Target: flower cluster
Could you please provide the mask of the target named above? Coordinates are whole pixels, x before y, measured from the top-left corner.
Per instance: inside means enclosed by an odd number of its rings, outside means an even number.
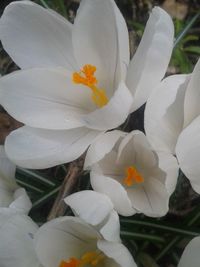
[[[174,27],[171,18],[165,11],[158,7],[153,8],[146,26],[142,39],[134,56],[130,61],[128,28],[114,0],[82,0],[73,25],[52,10],[44,8],[30,1],[16,1],[7,6],[0,20],[0,38],[4,48],[21,70],[11,73],[0,78],[0,103],[8,113],[25,125],[14,131],[6,138],[5,147],[0,147],[0,236],[2,241],[0,245],[0,266],[11,267],[96,267],[137,267],[130,253],[122,243],[120,237],[120,226],[118,214],[129,217],[139,212],[151,217],[162,217],[169,211],[169,200],[176,187],[179,167],[189,179],[195,191],[200,194],[200,167],[199,163],[200,151],[200,110],[199,105],[200,61],[191,75],[173,75],[164,79],[173,48]],[[87,190],[75,193],[65,198],[65,202],[70,206],[75,215],[57,218],[38,227],[27,214],[31,208],[31,203],[25,190],[19,187],[14,179],[15,171],[15,164],[26,168],[41,169],[73,161],[86,152],[84,169],[90,171],[90,180],[93,190]],[[137,129],[128,133],[118,130],[130,114],[146,103],[144,123],[145,134]],[[184,253],[179,267],[186,266],[184,258],[195,244],[200,242],[197,237]]]

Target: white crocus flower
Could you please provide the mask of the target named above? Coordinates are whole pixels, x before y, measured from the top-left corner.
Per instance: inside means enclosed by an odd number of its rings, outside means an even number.
[[[118,8],[113,0],[82,0],[73,25],[52,10],[46,9],[29,1],[16,1],[7,7],[0,21],[0,38],[4,48],[22,70],[3,77],[0,81],[0,102],[9,113],[17,119],[26,125],[10,134],[6,142],[6,151],[10,158],[19,165],[31,168],[43,168],[70,161],[80,156],[99,134],[113,128],[117,127],[124,122],[128,114],[144,104],[153,88],[160,82],[164,75],[171,55],[173,39],[173,23],[167,13],[158,7],[154,8],[148,22],[141,42],[133,59],[129,63],[129,46],[127,26]]]
[[[166,78],[154,92],[149,99],[146,106],[145,117],[145,128],[148,139],[154,148],[160,151],[169,152],[176,155],[181,169],[190,181],[193,188],[197,193],[200,193],[200,178],[199,180],[200,170],[199,160],[200,154],[200,110],[199,105],[200,97],[199,93],[200,75],[200,59],[196,65],[192,74],[190,75],[174,75]]]
[[[169,197],[175,186],[178,173],[178,166],[176,160],[171,154],[163,153],[159,155],[155,153],[150,146],[144,134],[139,131],[134,131],[124,136],[124,133],[117,131],[106,133],[106,134],[98,139],[89,149],[86,158],[87,167],[91,165],[91,184],[94,190],[107,195],[113,203],[115,210],[120,214],[124,216],[130,216],[137,212],[141,212],[149,216],[155,217],[165,215],[168,210],[168,205]],[[112,136],[116,136],[116,143],[111,145],[109,152],[105,145]],[[99,157],[98,151],[101,151],[101,157]]]
[[[189,267],[187,266],[194,267],[199,267],[200,265],[200,253],[199,255],[200,247],[200,237],[195,237],[197,238],[192,239],[186,247],[179,262],[178,267]]]
[[[43,267],[83,267],[87,266],[118,267],[137,267],[129,251],[120,243],[106,241],[100,233],[94,228],[78,218],[72,217],[61,217],[45,224],[38,230],[37,225],[27,216],[16,212],[11,209],[0,210],[0,238],[2,242],[0,242],[0,266],[9,267]]]
[[[28,196],[25,190],[26,189],[21,188],[16,184],[15,177],[15,173],[16,167],[7,157],[5,153],[4,148],[3,146],[0,146],[0,210],[5,207],[9,207],[14,210],[23,213],[28,213],[31,208],[32,205]]]
[[[137,267],[129,251],[121,243],[106,241],[97,230],[80,219],[75,217],[62,217],[51,221],[43,225],[35,235],[35,248],[39,260],[44,267],[87,267],[91,266],[112,267]]]
[[[0,246],[0,266],[3,267],[42,267],[39,262],[36,255],[34,248],[33,238],[35,233],[38,229],[38,227],[27,215],[21,214],[10,208],[0,209],[0,241],[1,239]]]

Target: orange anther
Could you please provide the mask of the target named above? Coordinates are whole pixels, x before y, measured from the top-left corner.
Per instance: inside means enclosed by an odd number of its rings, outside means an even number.
[[[98,107],[102,107],[108,103],[108,99],[106,95],[105,90],[96,87],[96,85],[98,82],[98,81],[94,75],[94,74],[96,71],[96,67],[92,65],[88,64],[84,65],[80,72],[75,72],[73,73],[72,78],[73,82],[77,84],[81,84],[86,86],[92,90],[92,100]]]
[[[144,182],[144,178],[143,177],[137,170],[134,166],[131,166],[126,169],[126,176],[123,181],[125,185],[129,186],[129,187],[133,185],[135,183],[142,183]]]
[[[71,258],[67,261],[61,261],[60,265],[58,266],[61,267],[78,267],[80,263],[80,260],[79,260],[75,258]]]

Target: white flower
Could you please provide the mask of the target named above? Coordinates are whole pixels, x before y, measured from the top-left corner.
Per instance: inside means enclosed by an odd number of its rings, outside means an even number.
[[[0,209],[0,241],[1,239],[0,246],[0,266],[5,267],[42,267],[39,262],[35,253],[33,239],[34,235],[38,228],[36,224],[31,220],[31,218],[25,215],[21,214],[10,208]]]
[[[179,262],[178,267],[189,267],[187,266],[194,267],[199,267],[200,265],[200,253],[199,255],[200,247],[200,237],[195,237],[197,238],[192,239],[186,247]]]
[[[120,243],[106,241],[97,230],[80,219],[75,217],[63,217],[51,221],[43,225],[35,235],[35,247],[38,258],[44,267],[76,267],[80,266],[87,267],[85,266],[120,267],[137,267],[129,251]]]
[[[94,190],[107,195],[113,203],[115,209],[120,215],[129,216],[137,212],[141,212],[149,216],[162,216],[166,214],[168,210],[168,206],[169,196],[174,189],[178,173],[178,166],[174,157],[170,154],[164,153],[156,154],[150,146],[144,134],[138,131],[134,131],[124,136],[124,133],[117,131],[105,133],[104,137],[100,137],[95,143],[91,145],[86,156],[86,162],[87,166],[92,165],[91,170],[91,184]],[[109,150],[105,146],[114,135],[117,143],[110,145]],[[98,157],[100,153],[102,157]]]
[[[145,114],[145,128],[147,136],[154,149],[161,151],[169,152],[176,155],[181,169],[190,181],[193,188],[196,192],[200,193],[200,181],[199,177],[200,173],[200,167],[199,163],[200,153],[200,110],[199,105],[200,97],[199,93],[200,75],[200,59],[196,65],[192,74],[190,75],[174,75],[164,79],[160,86],[156,89],[147,102]]]
[[[51,10],[45,9],[29,1],[18,1],[10,4],[6,9],[0,21],[0,38],[4,48],[22,70],[3,77],[0,81],[0,102],[9,113],[17,119],[26,125],[10,134],[6,142],[6,151],[10,158],[19,165],[31,168],[43,168],[70,161],[81,155],[100,133],[117,127],[124,122],[128,114],[144,104],[153,88],[157,85],[164,76],[171,54],[173,42],[173,23],[167,13],[158,7],[154,8],[146,27],[142,40],[134,57],[129,64],[129,45],[127,28],[124,20],[113,0],[82,0],[75,21],[73,25]]]
[[[5,207],[9,207],[14,210],[20,212],[24,213],[28,213],[31,208],[32,205],[28,196],[25,190],[26,189],[21,188],[16,184],[15,177],[15,173],[16,167],[7,157],[5,153],[4,148],[3,146],[0,146],[0,210]]]
[[[136,265],[128,250],[120,243],[107,241],[103,239],[102,235],[92,227],[81,220],[81,219],[73,217],[61,217],[44,224],[39,230],[36,224],[27,216],[18,214],[10,209],[0,210],[0,237],[2,242],[0,242],[0,265],[6,267],[43,267],[73,267],[84,266],[121,267],[136,267]]]

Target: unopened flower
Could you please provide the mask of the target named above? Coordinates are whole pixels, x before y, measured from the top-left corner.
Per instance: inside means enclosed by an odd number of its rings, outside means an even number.
[[[190,181],[193,188],[196,192],[200,193],[200,167],[199,163],[200,153],[200,110],[199,105],[200,97],[199,93],[200,75],[200,59],[196,65],[192,74],[190,75],[173,75],[163,80],[161,84],[153,93],[147,102],[145,114],[145,130],[148,138],[154,149],[176,155],[181,169]]]
[[[91,184],[94,190],[107,195],[113,203],[115,209],[120,215],[129,216],[137,212],[141,212],[149,216],[162,216],[166,214],[168,210],[168,203],[170,194],[174,187],[178,174],[178,166],[175,159],[171,154],[163,153],[161,155],[157,154],[151,147],[143,133],[138,131],[134,131],[124,136],[124,133],[117,131],[107,133],[93,144],[89,149],[86,158],[86,162],[89,167],[92,157],[91,176]],[[110,151],[106,149],[104,145],[101,145],[103,138],[105,144],[114,135],[118,136],[118,140],[110,147]],[[100,150],[101,158],[98,155]]]
[[[4,148],[3,146],[0,146],[0,210],[5,207],[9,207],[14,210],[23,213],[28,213],[32,205],[28,196],[24,188],[20,188],[16,183],[15,178],[15,173],[16,167],[7,157],[5,153]]]
[[[22,70],[3,77],[0,81],[0,102],[11,115],[26,125],[11,133],[6,142],[6,151],[10,158],[19,165],[31,168],[43,168],[71,161],[81,155],[100,133],[117,127],[124,122],[129,113],[144,104],[151,92],[164,76],[171,54],[173,42],[173,23],[167,13],[158,7],[154,8],[148,22],[142,40],[134,57],[129,63],[129,50],[128,31],[124,19],[113,0],[87,0],[81,2],[75,21],[73,25],[59,15],[52,11],[44,8],[29,1],[16,1],[7,7],[0,21],[0,38],[5,49],[15,62]]]

